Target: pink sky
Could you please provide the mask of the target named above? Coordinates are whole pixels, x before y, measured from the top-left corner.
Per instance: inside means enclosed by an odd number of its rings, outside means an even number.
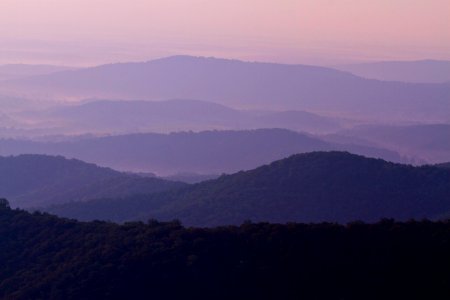
[[[125,0],[0,0],[0,63],[52,63],[70,65],[87,65],[119,61],[144,60],[175,54],[189,54],[292,63],[331,64],[375,60],[450,59],[450,0],[444,0]]]

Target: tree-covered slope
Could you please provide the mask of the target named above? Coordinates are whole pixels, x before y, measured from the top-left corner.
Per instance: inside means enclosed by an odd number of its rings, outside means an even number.
[[[134,194],[160,192],[172,188],[184,186],[184,184],[155,178],[143,178],[138,176],[122,173],[108,168],[104,168],[77,160],[69,160],[62,157],[57,157],[41,155],[21,155],[12,157],[0,157],[0,196],[9,198],[13,206],[27,207],[47,205],[73,201],[79,201],[102,197],[129,196]]]
[[[357,223],[346,226],[327,224],[310,225],[293,223],[286,225],[246,223],[238,227],[225,227],[210,229],[183,228],[177,223],[129,223],[121,226],[103,222],[81,223],[52,216],[9,209],[0,200],[0,298],[13,300],[90,299],[305,299],[449,299],[450,263],[449,257],[450,247],[450,222],[419,222],[397,223],[388,220],[372,225]]]
[[[101,219],[119,221],[153,218],[163,220],[180,219],[185,225],[210,226],[225,224],[239,224],[245,220],[277,222],[313,222],[328,221],[346,222],[356,220],[375,221],[386,217],[404,220],[411,218],[435,218],[450,210],[450,170],[428,166],[418,167],[391,163],[381,160],[371,159],[342,152],[315,152],[306,154],[295,155],[249,171],[223,176],[217,179],[193,185],[183,189],[150,195],[144,195],[119,199],[102,199],[81,203],[73,203],[48,209],[51,213],[83,220]]]

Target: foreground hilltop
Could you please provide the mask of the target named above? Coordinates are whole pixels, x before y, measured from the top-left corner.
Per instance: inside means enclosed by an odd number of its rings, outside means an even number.
[[[450,212],[450,170],[431,166],[417,167],[392,163],[377,159],[372,159],[343,152],[315,152],[295,155],[252,170],[239,172],[177,190],[149,195],[111,199],[102,199],[81,203],[75,203],[49,208],[50,212],[63,216],[85,220],[101,219],[105,220],[122,221],[153,218],[162,220],[180,219],[185,225],[210,226],[229,224],[239,224],[246,220],[276,222],[345,222],[357,220],[374,221],[387,217],[404,220],[412,218],[438,218]]]

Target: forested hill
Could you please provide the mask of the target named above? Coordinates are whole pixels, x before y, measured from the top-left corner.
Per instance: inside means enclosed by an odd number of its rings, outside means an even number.
[[[140,193],[160,192],[172,188],[182,187],[186,184],[154,178],[144,178],[134,175],[122,173],[108,168],[104,168],[73,159],[70,160],[60,156],[56,157],[43,155],[19,155],[21,156],[0,157],[0,197],[8,197],[13,206],[27,207],[47,205],[72,201],[86,200],[101,197],[109,197],[128,196]]]
[[[217,179],[190,186],[180,190],[151,195],[118,199],[103,199],[80,203],[75,203],[49,208],[50,212],[63,216],[85,220],[99,219],[119,221],[154,218],[160,220],[180,219],[185,225],[207,226],[239,224],[246,220],[274,222],[345,222],[357,220],[374,221],[387,217],[405,220],[412,218],[434,218],[444,215],[450,211],[450,170],[430,166],[416,167],[367,158],[343,152],[315,152],[311,153],[295,155],[249,171],[223,176]]]
[[[372,225],[356,223],[346,226],[327,224],[314,225],[296,224],[280,225],[264,223],[209,229],[185,229],[176,222],[129,223],[121,226],[103,222],[81,223],[43,214],[8,209],[6,203],[0,200],[0,298],[17,300],[88,299],[322,299],[435,299],[450,299],[448,284],[450,280],[450,222],[419,222],[397,223],[388,220]]]

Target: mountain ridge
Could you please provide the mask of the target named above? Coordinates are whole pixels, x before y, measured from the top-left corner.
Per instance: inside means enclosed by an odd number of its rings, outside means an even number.
[[[74,203],[46,209],[51,212],[62,216],[87,220],[101,219],[119,222],[152,218],[160,220],[178,219],[188,226],[211,226],[239,224],[246,220],[277,223],[296,222],[346,222],[358,220],[373,222],[383,218],[392,218],[403,220],[414,218],[436,218],[450,211],[450,170],[430,166],[418,167],[391,163],[378,159],[373,159],[342,152],[313,152],[294,155],[248,171],[244,171],[189,186],[183,189],[142,196],[119,199],[100,199],[82,203]]]
[[[373,157],[380,157],[390,161],[405,162],[410,160],[392,151],[383,149],[349,144],[328,143],[316,137],[283,129],[258,129],[256,130],[238,130],[189,132],[181,132],[166,134],[144,133],[87,138],[72,141],[44,142],[25,140],[0,139],[0,155],[6,155],[28,153],[55,155],[63,155],[70,158],[74,158],[119,170],[137,172],[153,172],[161,176],[165,176],[183,172],[203,174],[218,174],[236,172],[240,170],[247,170],[296,153],[325,150],[342,150]]]
[[[248,62],[211,58],[183,56],[177,56],[141,63],[126,63],[105,65],[93,68],[65,72],[55,75],[41,76],[25,80],[9,81],[8,84],[2,83],[0,87],[13,90],[42,91],[47,95],[53,94],[59,97],[103,97],[112,98],[158,100],[177,98],[187,98],[211,101],[240,108],[274,109],[320,111],[333,111],[342,113],[363,114],[374,117],[382,117],[394,119],[400,117],[424,117],[428,110],[432,110],[434,116],[449,117],[445,112],[450,111],[449,97],[450,93],[450,84],[415,84],[369,80],[344,72],[329,68],[311,66]],[[390,110],[386,110],[384,106],[389,106]]]

